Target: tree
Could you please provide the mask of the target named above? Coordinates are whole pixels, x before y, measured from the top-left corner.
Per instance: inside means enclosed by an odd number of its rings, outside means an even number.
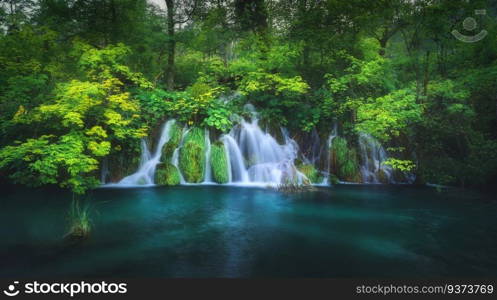
[[[167,12],[167,27],[168,43],[166,73],[166,85],[169,90],[174,90],[175,54],[176,56],[176,38],[175,27],[178,25],[183,24],[191,20],[192,16],[195,11],[198,0],[165,0]]]
[[[16,182],[34,186],[54,184],[69,188],[76,193],[83,193],[89,188],[95,187],[98,183],[95,172],[98,168],[100,159],[125,147],[130,140],[145,136],[146,128],[138,124],[140,107],[137,101],[127,92],[125,83],[144,88],[152,86],[139,73],[135,73],[120,63],[130,50],[123,45],[110,46],[100,50],[85,44],[77,43],[74,51],[80,54],[78,64],[86,80],[74,80],[58,84],[53,96],[53,100],[28,111],[21,106],[14,117],[14,122],[39,127],[39,133],[33,137],[5,147],[0,150],[0,169],[7,170],[11,178]]]

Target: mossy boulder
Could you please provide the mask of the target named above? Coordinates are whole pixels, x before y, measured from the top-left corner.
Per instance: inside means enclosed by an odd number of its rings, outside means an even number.
[[[335,185],[340,183],[338,182],[340,182],[338,177],[337,176],[333,174],[329,174],[329,179],[328,177],[329,184]]]
[[[158,165],[157,170],[155,176],[155,183],[159,185],[176,185],[180,184],[180,174],[177,168],[173,165],[169,163],[162,163]]]
[[[314,166],[315,165],[309,164],[299,164],[297,167],[298,170],[304,174],[311,183],[318,183],[322,182],[323,178]]]
[[[186,181],[192,183],[198,183],[202,182],[204,176],[205,158],[205,153],[206,149],[204,135],[204,131],[199,128],[192,128],[186,135],[183,142],[183,145],[180,150],[179,159],[179,167]]]
[[[378,181],[383,184],[389,184],[390,182],[388,174],[383,170],[381,168],[379,171],[378,169],[377,175]]]
[[[170,138],[168,142],[163,146],[162,150],[161,161],[165,163],[170,163],[175,149],[178,147],[181,141],[182,133],[183,132],[182,127],[177,123],[173,123],[170,129],[169,135],[170,133]]]
[[[340,137],[336,137],[333,142],[330,152],[331,163],[332,169],[332,173],[336,175],[340,180],[351,182],[360,182],[361,180],[360,171],[357,153],[355,149],[349,146],[345,138]]]
[[[211,158],[210,160],[213,178],[214,181],[221,184],[229,182],[228,165],[228,158],[224,146],[221,142],[217,141],[217,142],[213,143],[211,147]]]

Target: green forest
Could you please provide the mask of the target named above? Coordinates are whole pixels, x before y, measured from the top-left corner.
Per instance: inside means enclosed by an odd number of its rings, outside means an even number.
[[[497,1],[434,0],[154,0],[1,0],[0,5],[0,182],[37,187],[55,185],[80,195],[100,185],[103,166],[110,169],[109,181],[116,182],[135,171],[140,162],[142,139],[153,145],[163,123],[174,118],[170,139],[161,150],[165,157],[157,171],[156,181],[166,185],[178,185],[182,176],[188,182],[199,182],[210,163],[214,180],[219,183],[229,182],[224,144],[213,139],[229,132],[241,118],[248,118],[247,103],[256,110],[261,125],[275,135],[284,127],[305,155],[312,136],[318,136],[322,146],[335,128],[339,137],[314,166],[299,160],[295,164],[311,183],[321,180],[327,156],[334,162],[328,180],[359,182],[361,158],[358,137],[367,134],[383,145],[390,157],[382,163],[397,171],[415,174],[415,184],[432,184],[467,187],[488,187],[497,182]],[[473,36],[483,30],[488,34],[478,40],[463,40],[455,35]],[[182,149],[178,156],[180,173],[173,161],[174,150],[181,144]],[[180,129],[185,126],[191,128],[182,140]],[[210,133],[212,145],[204,142],[206,130]],[[203,155],[207,150],[210,154],[210,162]]]

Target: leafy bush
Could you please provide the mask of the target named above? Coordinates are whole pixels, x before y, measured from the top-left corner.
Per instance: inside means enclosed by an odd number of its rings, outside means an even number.
[[[140,107],[138,102],[132,98],[124,85],[125,80],[135,87],[146,88],[150,85],[139,73],[134,73],[120,63],[129,51],[124,45],[109,46],[102,49],[97,49],[85,44],[77,43],[73,51],[80,54],[78,64],[86,80],[72,80],[58,85],[55,90],[53,99],[27,112],[17,112],[12,121],[19,124],[25,124],[38,128],[35,138],[29,138],[24,141],[0,149],[0,169],[8,170],[9,176],[16,182],[32,185],[57,184],[62,187],[70,188],[77,193],[83,193],[88,189],[98,185],[96,171],[102,158],[113,153],[119,153],[124,145],[128,145],[133,141],[146,135],[147,127],[138,122]]]

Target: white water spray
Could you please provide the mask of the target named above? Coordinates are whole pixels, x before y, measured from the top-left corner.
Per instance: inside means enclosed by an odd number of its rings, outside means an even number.
[[[294,183],[302,184],[306,178],[294,165],[294,161],[297,156],[298,148],[294,140],[288,137],[287,131],[282,132],[286,144],[281,145],[268,133],[262,131],[258,125],[258,121],[255,116],[251,122],[242,121],[240,125],[232,129],[229,135],[223,135],[222,140],[226,148],[231,172],[231,182],[246,185],[260,184],[265,185],[275,185],[293,182]]]
[[[203,183],[212,183],[212,178],[211,161],[210,163],[211,157],[211,144],[210,140],[209,131],[208,129],[205,129],[205,143],[206,147],[205,160],[204,170],[205,170],[204,180]]]
[[[170,130],[172,125],[174,124],[175,120],[168,120],[163,126],[161,132],[160,137],[153,155],[149,151],[146,141],[142,139],[141,147],[142,151],[139,169],[134,173],[130,175],[125,177],[115,185],[118,186],[125,186],[148,185],[154,185],[154,180],[156,167],[160,160],[162,153],[162,149],[165,144],[169,141],[170,137]]]
[[[363,183],[370,183],[389,183],[393,182],[393,170],[391,166],[383,164],[388,157],[386,151],[380,143],[370,135],[363,133],[359,134],[359,145],[362,163],[360,167]],[[384,180],[380,180],[380,175],[383,176]]]

